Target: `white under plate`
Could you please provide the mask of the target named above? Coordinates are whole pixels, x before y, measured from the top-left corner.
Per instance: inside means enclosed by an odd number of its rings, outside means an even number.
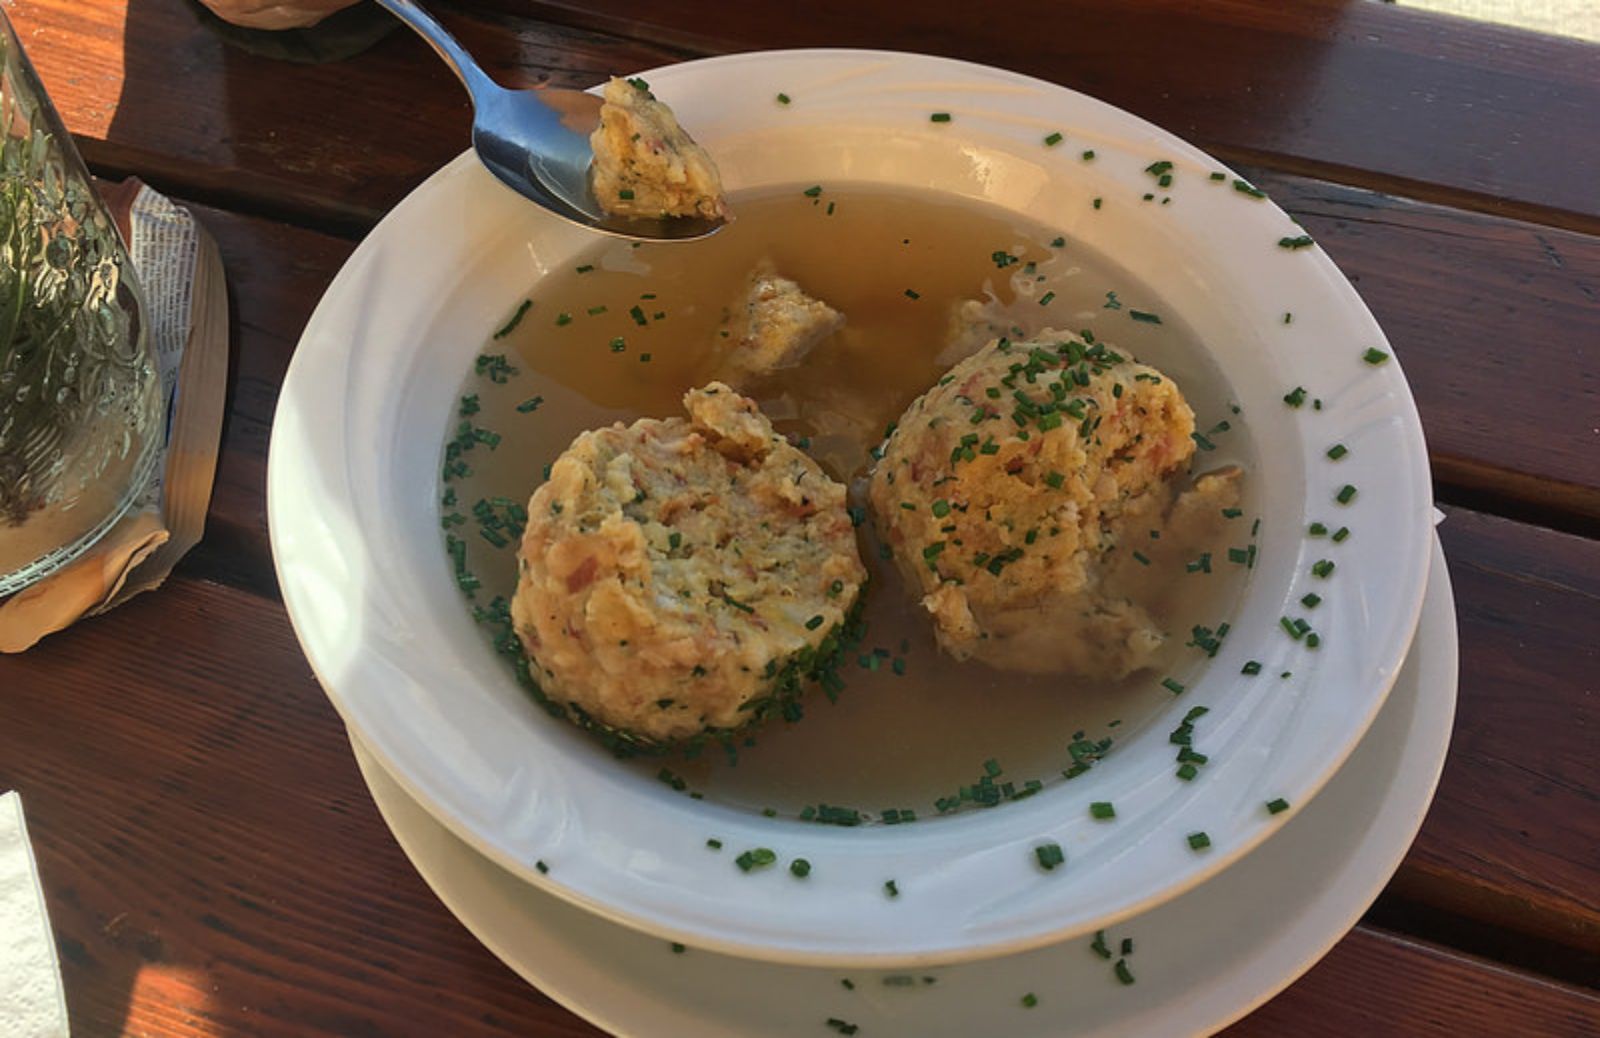
[[[1239,1018],[1287,986],[1327,952],[1369,906],[1398,865],[1423,820],[1445,758],[1456,701],[1457,639],[1453,598],[1444,559],[1436,541],[1423,613],[1414,644],[1386,705],[1348,762],[1317,798],[1258,849],[1206,884],[1116,928],[1106,938],[1114,954],[1125,936],[1136,942],[1127,962],[1137,984],[1127,988],[1084,939],[1002,958],[905,974],[779,965],[694,950],[674,954],[668,943],[592,916],[519,880],[467,846],[410,799],[353,738],[356,755],[375,800],[402,847],[437,895],[487,947],[531,983],[576,1013],[618,1035],[750,1038],[826,1034],[829,1017],[855,1025],[871,1037],[998,1034],[1014,1038],[1072,1035],[1179,1035],[1209,1033]]]
[[[1117,265],[1173,330],[1185,324],[1226,378],[1255,452],[1243,505],[1259,554],[1221,650],[1178,676],[1189,692],[1119,730],[1116,749],[1081,778],[994,811],[955,812],[909,825],[827,826],[674,792],[647,770],[620,767],[598,743],[545,715],[490,649],[455,589],[439,523],[441,441],[456,424],[461,383],[494,326],[548,273],[565,269],[594,240],[508,192],[468,154],[429,179],[370,234],[330,287],[297,347],[275,418],[268,478],[271,537],[286,607],[309,660],[341,716],[403,788],[461,838],[534,885],[656,936],[787,963],[903,967],[1022,952],[1133,917],[1215,875],[1281,827],[1260,805],[1279,796],[1306,807],[1376,716],[1413,633],[1426,569],[1430,488],[1419,421],[1397,362],[1388,358],[1381,330],[1325,253],[1295,244],[1301,232],[1289,217],[1201,151],[1123,111],[1041,80],[945,59],[879,52],[795,51],[713,58],[648,72],[650,85],[717,156],[730,192],[817,184],[915,188],[1013,213],[1057,230],[1075,249]],[[1195,705],[1205,705],[1203,781],[1177,781],[1169,734]],[[743,876],[733,857],[754,847],[807,856],[816,870],[803,886],[780,868]],[[1055,842],[1072,862],[1066,873],[1039,868],[1034,852]],[[1092,801],[1116,803],[1116,825],[1093,819]],[[1313,522],[1353,531],[1349,539],[1307,535]],[[1117,340],[1155,321],[1118,316]],[[1185,837],[1203,828],[1214,845],[1193,854]],[[1315,621],[1315,638],[1294,627],[1296,616]],[[707,854],[707,837],[723,839],[727,853]]]

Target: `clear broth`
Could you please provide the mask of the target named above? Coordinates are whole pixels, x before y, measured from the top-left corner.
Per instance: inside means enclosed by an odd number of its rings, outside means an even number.
[[[1196,473],[1236,462],[1250,471],[1251,450],[1224,380],[1201,343],[1153,292],[1108,260],[1008,211],[945,195],[862,186],[830,188],[813,197],[798,185],[737,196],[737,221],[713,238],[689,244],[637,245],[609,240],[538,283],[520,320],[483,347],[518,369],[502,383],[471,372],[462,389],[482,408],[467,420],[502,435],[497,448],[470,451],[471,474],[453,482],[471,568],[483,583],[475,601],[511,595],[515,582],[515,543],[498,550],[472,532],[471,504],[482,497],[526,501],[549,464],[580,431],[621,420],[682,415],[682,393],[716,377],[731,314],[750,268],[763,259],[847,316],[846,328],[819,345],[801,366],[746,386],[781,432],[809,440],[810,453],[861,502],[864,477],[885,427],[947,370],[952,308],[965,299],[985,299],[1025,336],[1045,328],[1085,330],[1161,369],[1182,387],[1202,433],[1229,422],[1193,460]],[[1211,573],[1173,572],[1168,596],[1150,606],[1172,635],[1156,668],[1112,685],[998,672],[976,663],[959,664],[938,652],[928,621],[864,523],[860,528],[862,555],[872,574],[865,607],[866,637],[839,668],[847,687],[834,703],[814,689],[801,722],[767,724],[731,760],[719,752],[634,762],[652,774],[664,765],[700,795],[730,804],[791,815],[817,803],[851,806],[875,816],[889,807],[933,815],[936,801],[980,780],[992,760],[1003,769],[993,782],[1061,781],[1074,737],[1125,739],[1172,701],[1163,677],[1192,683],[1207,661],[1182,632],[1228,619],[1241,595],[1247,568],[1226,562],[1226,550],[1247,541],[1248,517],[1212,547]],[[1161,314],[1160,325],[1130,318],[1133,309]]]

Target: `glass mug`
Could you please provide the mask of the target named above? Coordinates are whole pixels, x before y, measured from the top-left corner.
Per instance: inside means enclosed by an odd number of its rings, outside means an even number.
[[[5,12],[0,8],[0,598],[26,586],[79,556],[117,522],[148,483],[164,437],[164,401],[131,262],[117,229],[26,56]]]

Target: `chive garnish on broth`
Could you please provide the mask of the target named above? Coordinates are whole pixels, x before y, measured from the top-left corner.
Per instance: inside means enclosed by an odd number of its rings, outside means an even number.
[[[516,410],[520,413],[531,413],[535,411],[543,404],[544,400],[543,396],[535,396],[516,405]]]
[[[580,274],[585,274],[591,272],[596,268],[591,264],[586,264],[575,267],[575,273]]]
[[[950,113],[946,112],[935,112],[930,115],[930,121],[934,123],[948,123],[952,121],[952,117]]]
[[[508,336],[521,322],[524,316],[533,305],[532,299],[524,299],[503,327],[494,332],[492,338],[498,340]]]
[[[813,185],[802,192],[803,195],[810,198],[817,198],[822,194],[823,190],[822,185]]]
[[[1185,690],[1185,686],[1168,676],[1161,681],[1162,686],[1175,695],[1182,694]]]
[[[776,95],[777,102],[782,105],[788,105],[792,102],[790,96],[781,92]]]
[[[1058,132],[1054,132],[1044,137],[1043,142],[1046,147],[1053,147],[1061,143],[1064,138],[1062,134]]]
[[[1156,313],[1131,309],[1127,312],[1133,320],[1146,323],[1157,324],[1162,324],[1162,319]]]
[[[1037,997],[1034,993],[1030,992],[1023,995],[1021,999],[1021,1005],[1025,1008],[1035,1008],[1039,1002]]]
[[[1082,151],[1081,157],[1083,161],[1092,161],[1095,157],[1095,151],[1092,149]]]

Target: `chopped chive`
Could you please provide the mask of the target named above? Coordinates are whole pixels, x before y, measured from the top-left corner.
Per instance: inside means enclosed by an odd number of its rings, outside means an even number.
[[[1286,325],[1292,324],[1293,316],[1292,312],[1285,312],[1283,315],[1282,323]]]
[[[1043,306],[1047,305],[1054,300],[1057,294],[1053,291],[1047,291],[1039,300],[1039,305]]]
[[[802,193],[805,197],[816,198],[824,191],[821,185],[815,185],[804,190]]]
[[[1161,685],[1174,694],[1182,694],[1185,690],[1185,686],[1168,676],[1161,681]]]
[[[1038,865],[1045,871],[1051,871],[1065,863],[1065,855],[1058,843],[1051,842],[1035,846],[1034,851]]]
[[[1101,957],[1108,960],[1112,958],[1113,954],[1106,941],[1105,930],[1097,930],[1090,945],[1091,950]]]
[[[1102,207],[1102,198],[1097,197],[1092,200],[1092,207],[1097,210]]]
[[[611,339],[609,345],[611,352],[618,353],[626,351],[626,341],[624,337],[619,336]]]
[[[1275,815],[1287,810],[1290,806],[1287,800],[1280,797],[1266,802],[1265,806],[1269,814]]]
[[[706,847],[713,850],[721,850],[723,846],[722,840],[714,838],[709,838],[706,842]]]
[[[1314,593],[1308,593],[1300,599],[1302,605],[1309,609],[1314,608],[1319,605],[1322,600],[1320,596]]]
[[[1211,841],[1208,835],[1202,831],[1188,834],[1187,839],[1188,844],[1191,849],[1196,851],[1205,849],[1211,846]]]
[[[1176,777],[1184,781],[1191,781],[1198,775],[1198,771],[1194,764],[1185,762],[1176,771]]]
[[[1295,237],[1286,237],[1279,239],[1277,243],[1279,247],[1291,250],[1296,250],[1310,247],[1315,244],[1314,239],[1308,235],[1302,235]]]
[[[1043,142],[1046,147],[1053,147],[1060,143],[1064,138],[1062,134],[1058,132],[1054,132],[1044,137]]]
[[[886,895],[891,898],[899,898],[900,892],[895,880],[891,879],[884,883],[883,888]]]
[[[1342,505],[1347,504],[1357,496],[1357,490],[1355,486],[1347,484],[1340,489],[1336,495],[1337,502]]]
[[[1134,309],[1129,309],[1128,313],[1132,320],[1159,325],[1163,322],[1160,316],[1152,312],[1141,311]]]
[[[1315,537],[1327,536],[1328,531],[1326,525],[1320,522],[1312,522],[1308,528],[1308,535]]]
[[[506,337],[519,325],[527,312],[533,305],[532,299],[524,299],[504,326],[494,332],[492,338],[496,340]]]
[[[1370,365],[1381,365],[1389,359],[1389,354],[1375,348],[1368,348],[1363,355],[1363,360]]]
[[[812,617],[805,623],[805,627],[809,630],[816,630],[825,622],[825,618],[820,614]]]
[[[1127,965],[1126,959],[1119,959],[1114,967],[1114,972],[1118,980],[1125,985],[1131,985],[1135,983],[1136,979]]]
[[[1081,158],[1085,161],[1092,161],[1095,157],[1095,153],[1093,149],[1082,151]]]
[[[770,866],[776,862],[777,858],[776,853],[768,848],[761,847],[742,852],[735,860],[736,865],[742,872],[749,872],[753,870]]]
[[[548,874],[549,870],[549,866],[541,859],[536,861],[535,864],[536,869],[542,874]]]
[[[858,1025],[852,1024],[838,1018],[829,1017],[826,1022],[826,1025],[841,1034],[847,1036],[856,1034],[859,1029]]]
[[[586,313],[590,316],[598,316],[606,313],[608,309],[606,305],[603,304],[588,308],[587,309]]]
[[[564,326],[571,323],[573,319],[571,313],[561,312],[556,316],[555,323],[558,326]]]
[[[1224,181],[1227,179],[1227,175],[1222,172],[1213,172],[1209,174],[1209,179],[1212,181]]]
[[[1020,1001],[1022,1006],[1026,1008],[1033,1008],[1037,1006],[1038,1002],[1037,996],[1031,992],[1023,995]]]
[[[930,115],[930,121],[936,123],[949,123],[952,118],[951,114],[947,112],[935,112]]]
[[[1064,484],[1065,476],[1061,472],[1052,471],[1044,476],[1044,481],[1053,489],[1061,489]]]
[[[920,294],[914,290],[909,288],[904,291],[905,296],[913,300],[920,299]]]
[[[584,264],[586,265],[581,265],[575,268],[575,272],[578,274],[584,274],[594,270],[594,266],[591,264]]]
[[[782,105],[788,105],[792,102],[790,96],[781,92],[776,95],[777,102]]]
[[[1294,389],[1283,396],[1283,401],[1291,407],[1298,408],[1302,406],[1306,399],[1307,395],[1307,390],[1303,387],[1298,386]]]
[[[1151,565],[1149,558],[1142,554],[1140,551],[1135,550],[1130,553],[1134,559],[1142,565],[1147,566]]]
[[[1266,198],[1266,194],[1242,179],[1235,178],[1232,183],[1235,190],[1256,199],[1262,199]]]
[[[516,405],[516,410],[520,413],[530,413],[538,409],[544,401],[543,396],[535,396]]]
[[[1341,444],[1335,444],[1326,451],[1326,456],[1332,460],[1340,460],[1349,453],[1348,448]]]
[[[1258,661],[1252,660],[1246,662],[1241,669],[1241,673],[1245,675],[1254,676],[1260,674],[1262,670],[1262,664]]]
[[[804,878],[808,877],[811,871],[811,865],[807,859],[801,858],[797,858],[790,862],[789,869],[790,873],[797,878]]]
[[[1089,810],[1092,817],[1098,820],[1103,820],[1110,819],[1115,817],[1115,812],[1114,805],[1110,802],[1092,802],[1089,806]]]

